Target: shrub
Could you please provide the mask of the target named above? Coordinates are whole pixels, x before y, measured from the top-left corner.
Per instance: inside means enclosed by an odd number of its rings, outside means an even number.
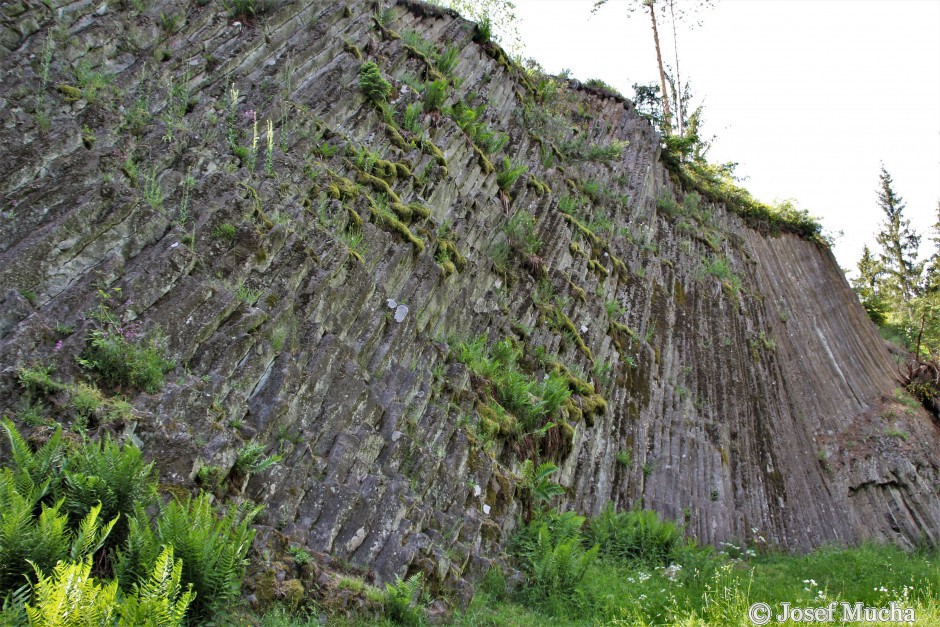
[[[381,104],[385,102],[391,93],[391,84],[383,78],[377,64],[371,61],[367,61],[362,64],[360,68],[360,88],[366,96],[368,98],[375,103]]]
[[[133,334],[117,328],[92,330],[87,339],[87,346],[78,362],[85,367],[97,371],[108,383],[139,388],[149,393],[157,392],[163,386],[165,373],[175,367],[175,362],[167,357],[157,338],[141,342],[132,340]]]

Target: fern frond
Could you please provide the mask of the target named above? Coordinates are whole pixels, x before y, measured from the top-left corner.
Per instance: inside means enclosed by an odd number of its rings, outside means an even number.
[[[117,592],[117,581],[99,585],[90,575],[92,564],[91,556],[87,556],[83,561],[75,563],[60,562],[54,567],[52,575],[47,577],[38,566],[33,565],[37,580],[33,588],[33,602],[26,604],[26,612],[31,625],[54,627],[65,627],[91,625],[101,625],[110,623],[114,614]]]
[[[101,510],[101,502],[94,506],[81,522],[73,540],[69,557],[74,561],[94,554],[104,543],[119,518],[113,519],[102,526],[99,521],[99,514]]]

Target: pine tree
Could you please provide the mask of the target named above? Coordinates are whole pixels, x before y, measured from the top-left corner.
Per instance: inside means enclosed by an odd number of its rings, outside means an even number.
[[[905,205],[901,197],[896,194],[892,187],[893,179],[882,164],[879,180],[878,201],[879,206],[884,213],[884,220],[881,231],[877,233],[876,240],[882,249],[880,257],[885,277],[883,285],[887,295],[898,305],[906,308],[920,290],[919,280],[923,270],[923,263],[918,263],[917,258],[920,236],[910,227],[910,221],[904,218],[903,213]]]

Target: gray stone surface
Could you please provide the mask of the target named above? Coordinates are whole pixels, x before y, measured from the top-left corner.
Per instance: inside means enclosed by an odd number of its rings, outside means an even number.
[[[473,41],[472,26],[447,14],[400,2],[388,29],[459,47],[459,96],[475,94],[487,104],[485,122],[512,138],[504,154],[527,164],[528,172],[503,196],[464,132],[447,115],[423,115],[422,122],[446,164],[418,145],[399,148],[359,89],[357,49],[391,80],[398,118],[417,97],[401,80],[429,72],[423,61],[373,24],[371,2],[286,3],[256,19],[235,21],[215,5],[154,2],[144,16],[87,2],[59,3],[57,23],[42,9],[21,3],[24,41],[0,59],[0,143],[5,147],[0,190],[0,413],[20,416],[27,402],[16,369],[47,364],[65,381],[95,381],[78,363],[101,293],[122,290],[113,310],[122,322],[165,335],[177,365],[158,394],[101,386],[107,395],[125,395],[134,407],[133,431],[167,482],[195,489],[203,465],[228,475],[241,446],[256,439],[284,461],[247,481],[246,494],[267,506],[261,522],[264,532],[366,569],[380,582],[420,569],[436,584],[459,586],[482,575],[509,538],[520,510],[515,477],[521,459],[510,437],[484,447],[477,436],[476,381],[448,356],[447,337],[486,334],[494,341],[526,329],[529,340],[583,373],[608,363],[610,382],[595,378],[607,411],[570,424],[574,434],[554,449],[566,495],[557,505],[592,514],[611,501],[624,508],[640,504],[681,520],[701,542],[750,541],[759,535],[787,550],[874,538],[906,545],[940,540],[940,424],[897,401],[895,365],[826,248],[791,235],[765,236],[725,208],[702,200],[707,224],[693,226],[656,209],[660,195],[684,197],[659,160],[658,138],[629,102],[565,83],[554,101],[534,105],[558,113],[555,127],[537,128],[522,116],[535,87]],[[361,146],[390,161],[408,162],[410,173],[389,183],[401,200],[426,205],[431,218],[409,223],[422,251],[369,210],[378,190],[365,182],[355,197],[329,196],[339,177],[357,180],[351,149]],[[536,259],[511,256],[509,272],[500,272],[491,258],[512,212],[530,211],[542,243]],[[596,247],[558,209],[560,199],[586,181],[598,181],[608,193],[583,208],[585,220],[606,216],[614,224]],[[608,163],[571,159],[548,165],[553,144],[581,138],[592,144],[629,141],[624,153]],[[250,172],[226,143],[231,85],[241,91],[234,118],[240,145],[251,145],[250,109],[256,111],[261,136],[255,172]],[[533,299],[539,275],[552,284],[561,308],[585,343],[550,325]],[[445,222],[467,266],[452,272],[436,258]],[[713,258],[723,258],[742,283],[738,291],[702,269]],[[362,249],[353,253],[342,238],[354,212],[364,220]],[[92,96],[74,73],[82,64],[111,78]],[[57,41],[49,77],[43,85],[37,59],[47,38]],[[163,33],[158,14],[187,11],[178,34]],[[265,174],[265,123],[274,122],[273,176]],[[626,333],[608,321],[607,301],[621,306]],[[172,84],[186,93],[185,114],[172,114]],[[159,182],[164,201],[147,203],[147,180]],[[137,105],[147,124],[135,131],[129,113]],[[243,482],[230,479],[217,491],[238,494]],[[58,84],[84,90],[76,102]],[[219,235],[226,223],[236,227],[234,237]],[[617,463],[620,452],[630,452],[631,465]]]

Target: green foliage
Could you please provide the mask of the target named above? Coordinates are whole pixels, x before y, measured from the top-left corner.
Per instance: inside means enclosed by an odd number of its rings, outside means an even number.
[[[385,596],[385,607],[388,614],[394,621],[406,625],[418,625],[422,623],[423,612],[420,603],[423,586],[423,575],[419,571],[406,579],[397,576],[395,584],[386,583]]]
[[[81,97],[89,103],[94,103],[98,98],[99,94],[113,83],[114,76],[103,71],[95,71],[91,69],[91,63],[88,58],[83,57],[81,62],[76,66],[71,68],[77,85],[81,92]]]
[[[435,56],[434,63],[437,70],[446,77],[452,78],[455,69],[459,60],[459,48],[452,46],[447,46],[443,52]]]
[[[414,102],[407,106],[403,115],[402,127],[412,133],[418,135],[422,134],[424,130],[420,123],[420,119],[423,109],[422,103],[418,102]]]
[[[426,113],[440,110],[443,106],[448,96],[448,84],[446,80],[436,80],[425,83],[422,89],[423,103],[423,108]]]
[[[568,215],[575,215],[579,208],[579,199],[575,196],[570,196],[566,195],[559,198],[558,208],[561,213]]]
[[[509,141],[508,135],[494,131],[481,120],[485,112],[485,103],[473,108],[468,106],[462,101],[454,105],[449,112],[454,120],[464,131],[473,143],[485,154],[493,154],[503,149]]]
[[[607,144],[597,144],[589,143],[585,137],[577,140],[570,140],[561,142],[559,148],[566,158],[576,160],[609,163],[621,158],[629,144],[627,141],[615,140]]]
[[[153,394],[163,387],[165,373],[169,371],[175,366],[175,362],[168,357],[159,338],[147,339],[134,337],[132,333],[117,328],[96,329],[89,333],[86,346],[79,361],[81,365],[98,373],[110,384],[136,387]]]
[[[305,566],[311,563],[312,557],[309,552],[301,547],[289,547],[287,551],[292,557],[295,563],[300,566]]]
[[[191,584],[195,596],[190,607],[190,618],[205,620],[221,613],[237,600],[246,564],[246,557],[255,533],[249,526],[260,509],[240,505],[230,505],[219,517],[212,506],[208,495],[202,494],[195,498],[175,499],[164,508],[155,520],[153,529],[143,521],[144,514],[138,514],[136,523],[131,526],[125,550],[118,553],[118,571],[125,576],[152,571],[158,557],[151,561],[151,556],[159,556],[160,546],[171,546],[176,557],[182,560],[182,583]]]
[[[73,561],[91,556],[101,548],[117,519],[102,523],[99,517],[100,505],[92,506],[88,514],[73,528],[69,528],[69,515],[62,511],[64,503],[61,499],[50,505],[41,502],[49,481],[38,487],[24,475],[18,475],[7,467],[0,471],[0,561],[0,597],[25,584],[31,568],[48,570],[64,559]],[[36,506],[40,505],[40,514],[35,515]]]
[[[599,78],[594,78],[587,80],[585,84],[589,87],[603,92],[619,99],[623,100],[625,99],[621,93],[614,87]]]
[[[590,521],[585,534],[587,543],[600,545],[600,555],[606,558],[623,561],[640,560],[653,564],[665,564],[678,547],[682,537],[682,530],[672,521],[662,521],[654,511],[634,510],[618,513],[612,504],[608,504],[600,515]]]
[[[595,560],[570,593],[539,594],[531,579],[521,589],[507,597],[502,586],[484,587],[464,613],[456,615],[452,624],[468,627],[475,625],[694,625],[722,627],[747,624],[748,605],[760,600],[777,609],[783,601],[796,607],[823,606],[832,601],[860,602],[871,607],[886,607],[890,601],[899,601],[915,609],[918,624],[940,624],[940,602],[936,599],[940,584],[937,552],[907,552],[897,547],[868,545],[855,548],[824,548],[804,556],[772,551],[762,554],[744,545],[727,546],[727,553],[688,545],[674,550],[669,568],[663,569],[643,561]],[[572,532],[556,519],[569,514],[549,514],[518,533],[515,552],[525,574],[531,573],[532,535],[529,530],[547,522],[551,540],[572,537]],[[756,548],[764,546],[760,535],[754,538]],[[488,575],[487,580],[499,581],[500,577]],[[573,524],[575,535],[580,528]]]
[[[182,560],[174,559],[173,546],[166,546],[155,560],[153,569],[148,579],[134,585],[131,592],[124,595],[120,609],[121,621],[130,624],[145,624],[164,627],[182,624],[188,608],[195,596],[190,583],[184,592],[181,583],[183,570]]]
[[[522,421],[522,426],[528,429],[541,428],[543,419],[556,413],[571,394],[567,379],[552,371],[545,380],[539,381],[521,372],[518,363],[522,353],[509,338],[489,346],[484,335],[469,340],[459,341],[454,344],[454,356],[476,374],[492,382],[496,399],[503,408]]]
[[[360,78],[359,82],[360,88],[367,98],[373,102],[379,104],[386,102],[391,92],[391,84],[383,78],[377,64],[371,61],[367,61],[361,65],[359,74]]]
[[[232,18],[239,19],[250,19],[263,12],[265,8],[264,0],[221,0],[223,6],[229,13]]]
[[[627,450],[619,450],[616,457],[618,465],[619,465],[625,468],[630,468],[632,465],[632,455],[631,451]]]
[[[73,519],[86,516],[92,509],[92,504],[99,503],[104,519],[117,518],[118,523],[111,536],[112,546],[122,542],[127,535],[127,521],[137,508],[150,506],[156,499],[156,491],[152,474],[153,464],[145,464],[141,451],[134,444],[120,445],[106,436],[99,443],[87,442],[69,453],[67,463],[63,465],[61,479],[56,481],[56,490],[65,500],[66,507]]]
[[[32,367],[24,367],[19,370],[17,374],[19,382],[25,389],[29,393],[35,395],[42,395],[51,394],[61,390],[66,386],[52,378],[52,368],[48,366],[39,365]]]
[[[536,232],[534,216],[524,211],[517,211],[504,226],[504,231],[508,237],[513,248],[520,251],[526,255],[536,255],[541,248],[542,243]]]
[[[491,41],[493,34],[491,21],[488,17],[484,17],[475,25],[474,41],[481,44],[486,44]]]
[[[538,510],[556,496],[564,494],[564,488],[549,479],[558,470],[557,466],[549,462],[542,463],[536,467],[531,459],[526,459],[520,469],[520,478],[519,487],[523,494],[523,499],[526,515],[526,521],[531,520],[533,511]]]
[[[551,597],[571,598],[575,595],[576,589],[597,557],[599,548],[595,545],[586,551],[583,546],[580,531],[586,519],[571,512],[558,513],[549,512],[530,522],[516,538],[517,554],[523,570],[530,577],[526,595],[532,603],[543,603]]]
[[[742,285],[740,277],[734,273],[727,259],[720,257],[716,257],[705,263],[704,268],[707,273],[715,277],[729,286],[733,294],[737,294],[740,290]]]
[[[183,562],[173,559],[173,549],[167,546],[158,557],[150,577],[123,594],[118,589],[118,582],[99,583],[91,576],[92,560],[90,554],[80,561],[58,562],[50,576],[45,576],[39,566],[34,566],[37,580],[33,587],[33,603],[25,603],[25,612],[31,625],[39,625],[52,627],[69,626],[104,625],[116,620],[121,625],[151,625],[155,627],[168,627],[181,625],[194,594],[189,590],[183,592],[180,583]]]
[[[265,446],[261,443],[256,441],[252,441],[247,443],[241,448],[237,454],[234,466],[234,470],[243,475],[256,474],[262,472],[282,460],[282,456],[278,454],[267,456],[265,454]]]
[[[733,173],[736,164],[730,163],[717,165],[704,162],[679,162],[675,160],[670,161],[667,153],[663,156],[666,164],[689,189],[697,191],[708,200],[724,203],[730,210],[760,230],[771,233],[790,232],[808,240],[828,246],[821,224],[804,209],[798,209],[791,200],[774,205],[768,205],[757,200],[746,190],[736,185]]]
[[[236,227],[230,223],[223,223],[216,226],[212,232],[212,236],[217,239],[228,242],[234,241],[237,231]]]
[[[107,438],[98,443],[67,444],[58,428],[44,445],[33,451],[8,419],[1,423],[8,436],[12,464],[0,470],[0,596],[11,594],[35,576],[36,586],[30,602],[28,591],[15,592],[19,604],[0,615],[0,623],[29,601],[37,617],[54,617],[68,604],[80,609],[75,616],[86,618],[104,610],[127,624],[178,625],[187,611],[187,619],[204,621],[227,611],[237,598],[246,563],[245,558],[255,531],[248,527],[260,509],[233,504],[218,516],[206,495],[174,501],[158,510],[152,523],[147,511],[155,505],[156,483],[151,464],[144,464],[140,451],[132,445],[119,446]],[[116,581],[98,583],[89,578],[86,566],[93,558],[104,576],[112,566]],[[77,581],[75,591],[64,585],[60,572]],[[101,605],[92,604],[87,592],[100,598]],[[37,574],[53,570],[49,578]]]
[[[26,605],[26,611],[30,624],[50,627],[94,625],[105,625],[113,622],[117,600],[117,581],[100,586],[90,575],[92,564],[91,557],[89,556],[80,562],[61,562],[54,566],[52,575],[46,577],[39,566],[34,566],[37,578],[33,593],[34,601]]]
[[[499,188],[507,193],[519,177],[526,172],[526,165],[513,161],[508,157],[504,157],[501,169],[497,176],[497,183]]]

